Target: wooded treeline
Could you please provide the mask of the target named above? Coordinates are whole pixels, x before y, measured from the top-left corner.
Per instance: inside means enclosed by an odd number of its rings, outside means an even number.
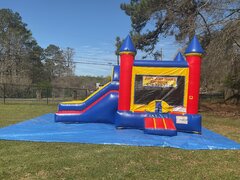
[[[57,45],[51,44],[46,48],[41,47],[34,38],[31,32],[27,27],[27,25],[22,20],[20,14],[9,9],[0,9],[0,83],[15,84],[31,85],[63,87],[76,87],[81,88],[94,89],[96,82],[104,83],[107,78],[95,77],[78,77],[74,75],[75,68],[74,59],[75,54],[74,49],[69,47],[62,49]]]
[[[202,76],[201,82],[202,90],[207,91],[225,91],[227,99],[233,99],[235,103],[240,103],[240,0],[170,0],[166,1],[152,0],[131,0],[130,3],[125,3],[121,4],[121,9],[131,18],[132,26],[131,34],[137,49],[144,51],[149,57],[149,55],[158,60],[162,53],[156,47],[158,43],[161,43],[161,37],[174,36],[178,43],[185,44],[196,34],[198,37],[205,51],[202,63]],[[121,40],[118,36],[116,39],[116,45],[118,49],[121,43]]]
[[[71,48],[62,49],[56,45],[51,44],[45,49],[39,46],[37,42],[32,35],[31,31],[27,27],[27,25],[23,22],[21,17],[18,13],[13,11],[9,9],[0,9],[0,76],[0,83],[28,84],[49,85],[55,78],[73,75],[74,71],[73,56],[74,58],[74,50]]]

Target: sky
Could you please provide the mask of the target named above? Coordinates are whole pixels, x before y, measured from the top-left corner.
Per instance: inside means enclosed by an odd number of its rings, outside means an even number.
[[[8,8],[16,12],[20,13],[23,21],[32,32],[33,36],[41,47],[45,48],[50,44],[54,44],[64,49],[65,48],[70,47],[75,50],[75,55],[74,60],[100,64],[107,64],[109,63],[116,64],[115,45],[115,40],[117,36],[123,38],[127,36],[131,29],[131,19],[120,8],[120,4],[124,2],[128,4],[129,0],[33,0],[0,0],[0,8]],[[83,64],[77,63],[75,71],[75,75],[107,76],[112,73],[112,66],[87,64]],[[169,37],[161,40],[158,48],[162,48],[163,52],[163,58],[168,60],[173,59],[176,54],[179,47],[173,38]],[[135,59],[141,59],[143,52],[138,52]]]

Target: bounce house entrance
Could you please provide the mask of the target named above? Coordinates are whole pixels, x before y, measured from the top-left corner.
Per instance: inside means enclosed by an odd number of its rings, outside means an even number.
[[[189,72],[187,68],[183,67],[150,67],[138,66],[137,62],[136,65],[133,69],[132,88],[131,111],[135,112],[139,111],[141,112],[145,111],[149,109],[149,105],[155,101],[162,101],[166,102],[169,106],[173,107],[173,112],[179,112],[186,113],[187,102],[188,84],[188,74]],[[160,62],[160,64],[167,63],[165,62]]]
[[[134,100],[134,104],[142,104],[146,105],[155,100],[162,100],[173,106],[183,106],[184,100],[184,91],[185,77],[183,76],[164,76],[142,75],[136,75],[135,80]]]

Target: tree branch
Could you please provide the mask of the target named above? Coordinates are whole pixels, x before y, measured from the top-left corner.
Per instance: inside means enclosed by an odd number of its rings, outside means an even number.
[[[233,39],[237,46],[240,48],[240,44],[234,39]]]
[[[208,33],[211,38],[211,32],[206,20],[204,16],[198,11],[198,13],[203,20],[206,28],[207,28]]]

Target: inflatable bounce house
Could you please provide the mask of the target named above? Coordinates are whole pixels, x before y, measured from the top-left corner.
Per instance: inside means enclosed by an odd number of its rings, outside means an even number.
[[[113,68],[112,80],[108,83],[99,89],[83,101],[76,101],[64,102],[59,105],[58,111],[55,115],[55,122],[74,123],[110,123],[115,125],[117,129],[128,128],[140,129],[149,134],[171,136],[176,136],[178,131],[201,134],[201,115],[198,114],[198,108],[200,81],[200,74],[201,58],[203,50],[196,36],[192,40],[185,52],[186,61],[181,53],[178,53],[174,60],[169,61],[147,60],[135,60],[136,50],[129,35],[124,41],[120,49],[120,65]]]

